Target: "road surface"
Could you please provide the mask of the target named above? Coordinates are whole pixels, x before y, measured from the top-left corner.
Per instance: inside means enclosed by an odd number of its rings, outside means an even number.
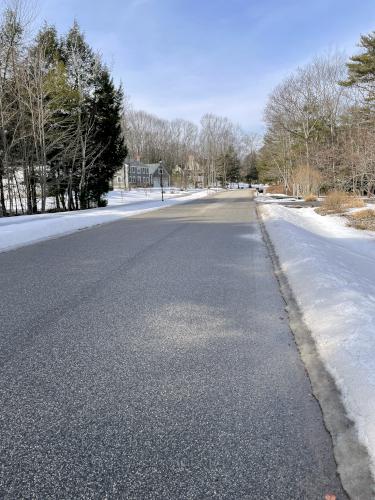
[[[147,214],[0,254],[1,333],[0,338],[0,498],[11,499],[210,499],[323,499],[328,492],[345,499],[336,471],[331,442],[292,337],[278,286],[261,236],[249,192],[240,190]]]

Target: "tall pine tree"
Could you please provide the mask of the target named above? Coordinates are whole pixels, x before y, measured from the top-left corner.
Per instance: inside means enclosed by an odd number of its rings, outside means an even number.
[[[362,53],[351,57],[349,63],[347,63],[348,73],[348,79],[340,84],[347,86],[357,86],[365,95],[367,101],[375,101],[375,32],[369,33],[371,34],[361,36],[359,46],[363,49]]]
[[[116,89],[107,69],[104,68],[98,75],[95,84],[95,88],[92,105],[92,113],[95,118],[93,138],[95,145],[98,149],[98,158],[90,169],[88,180],[88,186],[89,198],[97,204],[102,204],[101,196],[109,190],[109,182],[112,178],[114,174],[121,166],[127,155],[127,151],[122,133],[121,122],[123,95],[122,88]]]
[[[227,153],[226,152],[228,169],[227,172],[227,178],[229,182],[239,182],[240,180],[240,162],[238,157],[233,147],[234,146],[230,146]]]

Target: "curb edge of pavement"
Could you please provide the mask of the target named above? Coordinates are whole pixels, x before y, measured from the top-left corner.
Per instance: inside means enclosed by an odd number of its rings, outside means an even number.
[[[354,423],[347,415],[340,393],[333,378],[329,373],[319,355],[313,336],[303,320],[303,316],[287,277],[282,268],[274,246],[264,223],[259,206],[256,202],[256,212],[263,239],[268,251],[279,286],[281,294],[286,304],[290,328],[293,334],[312,387],[313,394],[321,408],[325,426],[332,439],[334,455],[342,485],[351,500],[369,500],[375,497],[375,481],[371,473],[370,460],[367,449],[359,442],[356,428]]]

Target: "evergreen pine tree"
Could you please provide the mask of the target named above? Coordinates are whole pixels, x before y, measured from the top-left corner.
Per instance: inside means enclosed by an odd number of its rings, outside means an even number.
[[[255,151],[253,151],[247,155],[244,159],[243,164],[243,169],[245,173],[245,175],[246,181],[250,183],[258,180],[259,172],[258,174],[257,161],[257,155]]]
[[[239,182],[240,180],[240,161],[233,147],[231,146],[228,151],[227,154],[228,163],[226,164],[228,165],[227,178],[229,182]]]
[[[112,178],[114,174],[121,166],[127,154],[127,150],[125,145],[121,127],[121,119],[123,96],[122,88],[116,89],[107,69],[103,69],[98,75],[95,84],[95,90],[93,98],[92,111],[95,118],[95,130],[93,136],[95,145],[98,149],[98,157],[94,164],[90,169],[88,184],[89,198],[99,204],[101,203],[101,196],[109,190],[109,182]]]
[[[77,153],[72,163],[68,192],[69,206],[78,208],[77,201],[79,197],[79,207],[83,209],[88,208],[90,200],[89,181],[92,187],[95,182],[95,164],[98,157],[99,146],[95,144],[94,136],[95,122],[95,94],[97,83],[102,70],[101,62],[86,41],[84,35],[75,21],[62,44],[63,61],[67,70],[68,82],[78,95],[78,101],[73,113],[76,127]]]
[[[371,101],[375,100],[375,31],[370,34],[361,36],[359,46],[365,50],[362,53],[351,57],[350,60],[352,62],[347,63],[348,71],[348,79],[340,84],[347,86],[356,86],[360,89],[365,92],[367,100]]]

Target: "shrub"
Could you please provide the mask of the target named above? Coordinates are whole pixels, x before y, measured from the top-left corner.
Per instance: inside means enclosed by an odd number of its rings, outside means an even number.
[[[365,205],[362,199],[355,195],[346,192],[340,191],[330,191],[327,195],[323,201],[321,206],[315,211],[321,215],[332,214],[336,214],[345,212],[348,208],[357,208],[364,207]]]
[[[312,202],[317,201],[317,196],[314,194],[311,193],[309,194],[304,197],[304,201],[307,202]]]
[[[364,209],[366,210],[361,210],[348,215],[348,225],[357,229],[368,230],[375,231],[375,209]]]
[[[351,194],[348,195],[348,201],[347,208],[363,208],[365,205],[363,199],[356,195],[351,193]]]
[[[290,195],[291,193],[286,191],[286,190],[283,184],[273,184],[275,185],[271,185],[266,188],[266,192],[270,194],[281,194]]]
[[[107,199],[101,198],[100,198],[97,204],[98,207],[105,207],[109,204],[108,203]]]

